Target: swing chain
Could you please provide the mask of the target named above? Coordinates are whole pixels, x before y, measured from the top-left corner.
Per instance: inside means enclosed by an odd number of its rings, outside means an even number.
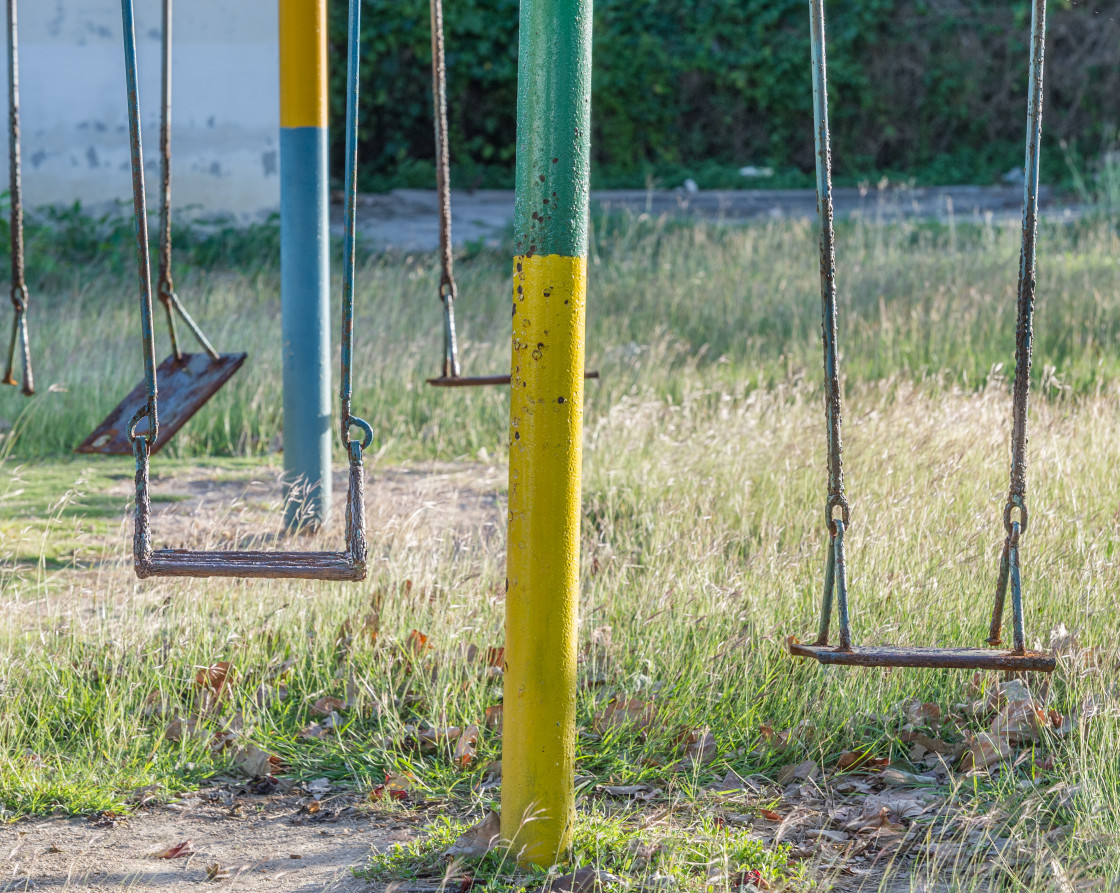
[[[1033,315],[1036,293],[1036,251],[1038,216],[1038,190],[1043,99],[1043,70],[1046,8],[1044,0],[1034,0],[1031,35],[1031,54],[1029,83],[1028,134],[1025,153],[1023,222],[1017,297],[1016,368],[1013,390],[1013,422],[1011,444],[1012,456],[1008,497],[1004,512],[1004,525],[1010,537],[1013,528],[1012,513],[1018,508],[1020,531],[1025,532],[1029,523],[1026,499],[1026,457],[1030,378],[1033,341]]]
[[[352,468],[361,463],[362,452],[373,443],[373,431],[369,423],[351,413],[353,382],[352,365],[354,346],[354,298],[356,271],[355,249],[356,245],[357,167],[358,156],[357,113],[359,93],[359,65],[360,3],[351,0],[349,19],[348,88],[345,142],[345,234],[343,248],[343,271],[340,407],[341,434]],[[351,439],[350,427],[358,427],[364,433],[361,442]]]
[[[172,350],[175,359],[182,362],[183,356],[176,325],[176,314],[184,322],[205,352],[216,362],[222,358],[178,298],[171,274],[172,258],[171,128],[172,60],[172,0],[162,0],[162,62],[160,144],[161,166],[161,189],[159,267],[156,295],[165,308]]]
[[[430,0],[430,20],[432,63],[433,107],[436,163],[437,196],[439,219],[440,253],[440,273],[439,296],[444,308],[444,345],[443,378],[459,377],[460,373],[454,318],[454,303],[457,293],[453,272],[453,249],[451,227],[450,185],[444,33],[442,0]]]
[[[162,0],[162,48],[160,146],[161,164],[161,190],[159,264],[157,295],[166,311],[172,350],[177,360],[182,360],[182,351],[179,343],[172,303],[176,298],[171,272],[171,254],[172,250],[171,231],[171,56],[172,30],[172,0]]]
[[[31,363],[28,318],[29,294],[25,279],[25,261],[20,146],[20,116],[19,112],[17,0],[8,0],[7,36],[8,40],[10,179],[11,279],[10,298],[14,311],[12,331],[3,384],[16,386],[18,383],[14,376],[17,350],[22,364],[23,393],[28,397],[34,394],[33,372]]]
[[[837,341],[837,325],[834,215],[832,194],[830,142],[827,107],[826,67],[824,43],[824,16],[823,1],[811,3],[812,20],[813,84],[820,270],[822,306],[822,340],[824,352],[825,402],[828,445],[828,495],[826,503],[826,524],[831,534],[838,533],[833,511],[839,507],[844,527],[850,526],[850,508],[845,494],[842,455],[842,402]]]

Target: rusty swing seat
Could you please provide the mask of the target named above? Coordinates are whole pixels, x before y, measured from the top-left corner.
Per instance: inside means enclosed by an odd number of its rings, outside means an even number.
[[[152,549],[149,458],[161,441],[157,387],[162,371],[177,360],[173,357],[156,369],[143,158],[141,141],[133,0],[122,0],[134,208],[136,223],[145,381],[132,395],[140,407],[118,426],[136,460],[136,517],[133,544],[134,569],[138,577],[211,577],[303,579],[358,582],[366,577],[363,452],[374,440],[371,425],[351,414],[355,263],[354,259],[356,192],[356,121],[359,0],[350,0],[349,69],[351,87],[347,102],[347,145],[346,180],[348,199],[343,275],[341,430],[349,461],[345,546],[343,551],[284,551]],[[211,356],[170,368],[173,376],[184,368],[198,373],[191,382],[206,381],[205,372],[217,365],[231,375],[244,359],[244,355],[223,363],[196,330]],[[169,289],[168,316],[173,308],[191,323]],[[168,34],[170,0],[164,0],[165,44]],[[365,437],[360,441],[350,438],[351,426],[361,429]],[[211,383],[193,387],[193,393],[217,390]]]
[[[165,309],[172,353],[157,369],[162,401],[158,437],[149,442],[150,453],[157,453],[208,400],[220,390],[241,367],[247,358],[247,353],[219,354],[179,300],[172,280],[171,187],[171,73],[172,29],[171,0],[162,0],[162,88],[160,134],[161,170],[161,196],[158,297]],[[95,430],[74,450],[79,454],[132,455],[133,449],[129,434],[129,422],[147,404],[146,382],[141,382],[115,407]],[[202,353],[188,353],[181,349],[176,326],[176,316],[184,323],[202,348]],[[146,438],[149,433],[143,424],[136,430]]]
[[[158,436],[152,446],[151,453],[158,452],[179,430],[240,368],[247,358],[246,353],[212,355],[202,352],[169,355],[158,367],[157,375],[160,386],[161,410]],[[133,451],[127,432],[129,420],[146,405],[145,383],[141,382],[113,409],[102,423],[74,450],[78,453],[96,453],[110,455],[131,455]],[[137,432],[142,435],[146,433],[146,426],[140,425]]]
[[[350,466],[346,520],[346,549],[342,551],[287,551],[152,549],[146,454],[142,460],[138,455],[136,527],[134,538],[134,568],[138,577],[216,577],[294,579],[353,582],[366,578],[366,545],[364,521],[364,474],[361,444],[350,440]],[[136,444],[146,445],[144,437],[138,437]]]
[[[790,643],[789,650],[793,656],[815,658],[820,664],[829,665],[875,667],[902,667],[944,669],[986,669],[1008,671],[1031,671],[1052,672],[1055,666],[1055,658],[1047,652],[1027,651],[1020,655],[1012,650],[999,650],[980,648],[949,648],[874,646],[844,651],[828,645]]]
[[[814,642],[803,644],[791,638],[788,647],[792,656],[815,659],[823,665],[1052,672],[1056,662],[1052,653],[1026,650],[1018,541],[1028,525],[1026,494],[1026,456],[1028,405],[1036,280],[1036,252],[1045,18],[1045,0],[1033,0],[1022,244],[1020,257],[1010,485],[1003,518],[1006,536],[1002,551],[987,642],[990,648],[940,648],[882,645],[854,648],[850,625],[844,547],[845,534],[850,522],[850,510],[844,489],[841,430],[842,404],[840,388],[833,216],[825,50],[824,0],[811,0],[811,36],[822,312],[829,477],[825,519],[831,541],[826,556],[818,634]],[[1013,648],[999,649],[1006,595],[1011,589]],[[828,640],[834,598],[838,615],[839,643],[833,647]]]

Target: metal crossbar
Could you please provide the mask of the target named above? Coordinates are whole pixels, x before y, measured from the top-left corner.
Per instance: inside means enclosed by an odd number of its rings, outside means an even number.
[[[1020,568],[1020,537],[1027,527],[1026,478],[1026,449],[1035,284],[1045,22],[1045,0],[1033,0],[1022,242],[1019,275],[1010,485],[1004,513],[1005,538],[987,642],[993,649],[962,648],[949,649],[890,646],[853,647],[850,624],[844,540],[852,519],[844,485],[842,457],[842,399],[840,387],[833,213],[826,68],[824,0],[811,0],[811,37],[821,285],[828,468],[826,520],[830,541],[826,556],[820,623],[816,641],[810,644],[789,643],[793,656],[814,658],[823,664],[866,666],[1053,671],[1056,661],[1051,654],[1026,650]],[[999,651],[1007,589],[1012,599],[1012,649]],[[828,639],[835,600],[840,640],[834,648]]]
[[[457,387],[510,385],[511,375],[484,376],[472,377],[460,376],[431,378],[427,379],[427,384],[438,387]],[[597,380],[600,376],[598,371],[585,371],[584,380]]]
[[[143,160],[139,108],[133,0],[122,0],[130,141],[145,372],[144,403],[126,424],[126,434],[135,457],[136,519],[133,546],[135,572],[141,579],[156,576],[279,578],[356,581],[366,577],[363,452],[374,439],[370,424],[351,414],[354,301],[356,197],[357,107],[360,0],[350,0],[348,71],[350,90],[347,100],[346,159],[347,220],[344,247],[341,412],[341,431],[349,462],[345,550],[339,551],[306,552],[284,551],[202,551],[152,548],[149,457],[159,440],[158,373],[155,363],[153,314]],[[162,280],[168,287],[161,290],[174,336],[173,306],[177,305],[169,276],[170,229],[165,216],[161,250]],[[364,434],[362,441],[351,439],[351,427],[358,427]],[[165,170],[164,195],[170,194]],[[165,0],[164,11],[168,14],[171,0]]]

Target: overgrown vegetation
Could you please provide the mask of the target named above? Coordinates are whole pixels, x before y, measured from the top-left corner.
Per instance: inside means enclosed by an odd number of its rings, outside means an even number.
[[[598,187],[678,186],[689,175],[703,187],[811,186],[812,155],[808,15],[803,0],[745,3],[728,0],[599,0],[594,5],[593,176]],[[850,0],[828,5],[832,145],[839,183],[899,175],[927,183],[994,182],[1021,163],[1030,0]],[[433,185],[428,0],[367,0],[363,5],[364,72],[360,155],[364,188]],[[459,0],[445,4],[453,181],[461,186],[511,186],[514,143],[518,8],[517,0]],[[1108,0],[1054,0],[1050,3],[1047,54],[1046,137],[1054,147],[1063,139],[1084,159],[1101,153],[1119,122],[1113,97],[1120,91],[1120,21]],[[332,45],[335,58],[344,58],[346,7],[332,6]],[[341,123],[345,98],[344,65],[332,69],[332,113]],[[1067,180],[1058,152],[1043,152],[1046,182]],[[739,176],[743,165],[773,166],[774,176],[760,181]],[[335,153],[340,152],[342,127],[334,127]]]
[[[1115,219],[1104,211],[1077,224],[1046,227],[1041,235],[1030,480],[1031,526],[1023,551],[1029,639],[1060,654],[1052,682],[951,672],[826,670],[789,659],[783,642],[814,629],[823,551],[824,458],[815,234],[807,224],[691,225],[641,218],[596,217],[590,259],[589,357],[604,377],[587,388],[577,760],[580,826],[575,864],[694,892],[735,890],[749,872],[796,885],[847,870],[938,877],[955,889],[1060,887],[1120,874],[1120,708],[1114,685],[1120,443],[1120,242]],[[422,386],[440,354],[432,259],[366,255],[360,270],[356,405],[376,426],[368,495],[373,574],[363,585],[189,580],[135,581],[127,554],[131,461],[69,456],[69,450],[140,375],[133,275],[115,239],[69,265],[62,254],[33,273],[33,333],[43,394],[28,402],[11,388],[0,393],[0,415],[12,421],[0,468],[0,805],[6,818],[54,811],[119,812],[207,787],[299,792],[309,812],[346,793],[373,815],[433,824],[426,840],[372,859],[376,879],[447,872],[446,843],[499,802],[506,396],[501,390],[446,395]],[[980,644],[996,570],[1007,469],[1018,225],[956,220],[940,225],[848,223],[840,231],[841,341],[847,393],[846,470],[853,507],[848,566],[857,641]],[[250,363],[153,463],[157,540],[207,547],[271,543],[279,518],[277,277],[269,233],[188,236],[177,286],[219,346],[250,350]],[[509,258],[483,252],[460,262],[465,359],[471,369],[503,368],[510,350],[497,322],[508,313]],[[513,890],[539,882],[490,854],[460,864],[484,889]]]

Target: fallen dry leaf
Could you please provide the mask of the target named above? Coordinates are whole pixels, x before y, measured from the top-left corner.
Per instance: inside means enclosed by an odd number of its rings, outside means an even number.
[[[462,834],[442,855],[449,858],[479,858],[485,855],[497,846],[500,838],[500,814],[494,811],[489,811],[482,820]]]
[[[329,716],[332,712],[344,709],[345,705],[344,701],[338,697],[330,696],[322,696],[311,706],[311,714],[319,716]]]
[[[187,839],[160,852],[153,854],[154,858],[167,859],[173,859],[188,856],[194,854],[193,844],[192,840]]]
[[[208,667],[201,668],[196,672],[195,683],[198,687],[210,690],[217,694],[222,692],[228,683],[232,681],[232,664],[228,661],[220,661]]]
[[[943,755],[953,752],[954,746],[920,731],[903,731],[900,737],[903,742],[922,746],[928,751]]]
[[[611,729],[634,726],[643,731],[651,727],[655,719],[656,708],[653,702],[636,699],[616,700],[608,703],[604,710],[593,717],[593,730],[599,734]]]
[[[167,727],[164,732],[164,737],[170,741],[180,741],[186,739],[200,736],[201,732],[198,722],[192,719],[175,718]]]
[[[756,788],[750,785],[745,781],[733,770],[728,770],[722,781],[714,783],[706,789],[713,793],[732,793],[747,790],[755,790]]]
[[[681,763],[681,768],[688,770],[709,764],[716,758],[718,750],[717,744],[713,734],[707,729],[691,731],[684,741],[684,757]]]
[[[282,761],[278,756],[271,754],[254,744],[250,743],[237,749],[233,759],[233,765],[249,777],[259,777],[271,775],[282,767]]]
[[[779,822],[783,821],[783,817],[781,814],[766,808],[761,808],[759,811],[760,816],[768,821]]]
[[[428,648],[428,636],[419,632],[414,628],[410,633],[406,642],[405,649],[410,655],[417,656],[425,652]]]
[[[1010,753],[1010,746],[1005,738],[998,738],[986,733],[981,733],[968,741],[968,746],[961,758],[960,769],[966,771],[983,770],[1007,757]]]
[[[1047,725],[1047,716],[1035,701],[1020,700],[1007,702],[997,715],[990,728],[991,735],[998,739],[1005,739],[1011,744],[1019,744],[1024,742],[1037,740],[1041,729]]]
[[[892,786],[921,785],[926,785],[937,782],[935,777],[926,775],[921,775],[893,768],[888,768],[883,770],[880,776],[885,784]]]
[[[218,863],[213,863],[207,867],[207,880],[211,881],[227,879],[231,876],[230,870],[222,866]]]
[[[375,787],[370,794],[370,799],[376,800],[385,799],[403,801],[408,799],[411,784],[414,779],[411,775],[403,774],[396,774],[385,771],[385,783]]]
[[[488,647],[486,655],[486,663],[489,668],[504,669],[504,646],[500,647]]]
[[[486,708],[484,720],[485,727],[489,730],[494,731],[500,731],[502,727],[503,713],[503,704],[497,704]]]
[[[814,779],[819,776],[819,766],[814,760],[806,760],[801,763],[784,767],[778,775],[778,783],[784,785],[794,781],[806,781]]]
[[[459,735],[453,756],[453,763],[460,769],[467,769],[476,757],[476,749],[480,732],[478,726],[472,725],[466,729]]]

